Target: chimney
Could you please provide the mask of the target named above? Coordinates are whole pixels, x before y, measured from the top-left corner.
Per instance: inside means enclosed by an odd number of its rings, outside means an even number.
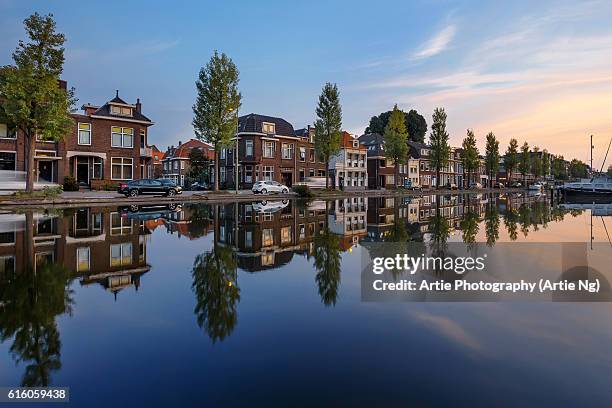
[[[141,113],[141,103],[139,98],[137,98],[136,104],[136,108],[135,108],[138,113]]]
[[[116,98],[120,97],[119,96],[119,92],[120,91],[116,90]]]
[[[182,141],[179,140],[178,142],[178,146],[181,146],[182,145]]]

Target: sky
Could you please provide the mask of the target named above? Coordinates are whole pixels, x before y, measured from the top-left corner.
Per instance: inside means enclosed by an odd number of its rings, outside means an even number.
[[[317,98],[325,82],[337,83],[340,88],[344,130],[361,135],[372,116],[392,108],[395,103],[403,110],[416,109],[430,123],[434,107],[446,108],[451,144],[459,147],[468,127],[474,129],[482,151],[486,133],[493,131],[500,140],[502,152],[512,137],[569,158],[589,159],[589,134],[594,134],[594,165],[600,166],[612,133],[612,24],[612,2],[608,1],[425,1],[235,1],[211,2],[111,1],[97,2],[0,0],[0,65],[12,63],[11,54],[20,39],[25,39],[22,20],[35,11],[55,15],[58,30],[67,36],[63,78],[76,89],[79,107],[84,103],[101,104],[112,98],[117,88],[124,100],[134,103],[140,97],[144,113],[156,123],[150,130],[150,142],[164,148],[194,136],[191,124],[197,74],[216,49],[229,55],[240,69],[241,114],[257,113],[285,118],[297,128],[314,123]]]

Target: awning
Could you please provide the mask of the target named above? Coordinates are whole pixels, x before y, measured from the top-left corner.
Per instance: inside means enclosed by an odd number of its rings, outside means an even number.
[[[105,153],[78,151],[67,151],[66,155],[67,159],[75,156],[82,156],[97,157],[101,158],[104,160],[108,159],[107,158],[107,154]]]

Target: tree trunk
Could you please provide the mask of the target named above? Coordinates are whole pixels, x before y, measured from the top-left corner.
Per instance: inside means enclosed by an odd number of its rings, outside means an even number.
[[[325,173],[326,181],[326,190],[329,190],[329,157],[327,157],[325,162],[326,164],[326,169]]]
[[[26,135],[27,143],[25,149],[26,156],[25,160],[26,164],[26,185],[25,189],[26,193],[32,193],[34,190],[34,157],[35,137],[30,130],[29,135]]]
[[[436,189],[439,189],[440,181],[440,167],[438,166],[436,166]]]
[[[24,243],[24,268],[27,273],[33,272],[35,268],[34,267],[34,257],[35,259],[34,250],[34,237],[33,239],[34,224],[33,213],[30,209],[25,212],[25,229],[23,237]]]
[[[398,189],[399,173],[399,162],[396,161],[395,166],[394,172],[395,174],[395,187],[396,191]]]
[[[214,169],[215,167],[214,174],[214,190],[215,192],[219,190],[219,153],[215,147],[215,162]]]

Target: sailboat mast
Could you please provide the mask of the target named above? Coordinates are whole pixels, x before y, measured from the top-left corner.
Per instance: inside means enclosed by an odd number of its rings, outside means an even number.
[[[610,149],[610,147],[612,144],[612,138],[611,138],[603,161],[602,164],[600,171],[601,174],[603,171],[604,166],[607,159],[608,154]]]
[[[593,140],[593,136],[591,133],[590,138],[590,161],[591,177],[593,177]]]

